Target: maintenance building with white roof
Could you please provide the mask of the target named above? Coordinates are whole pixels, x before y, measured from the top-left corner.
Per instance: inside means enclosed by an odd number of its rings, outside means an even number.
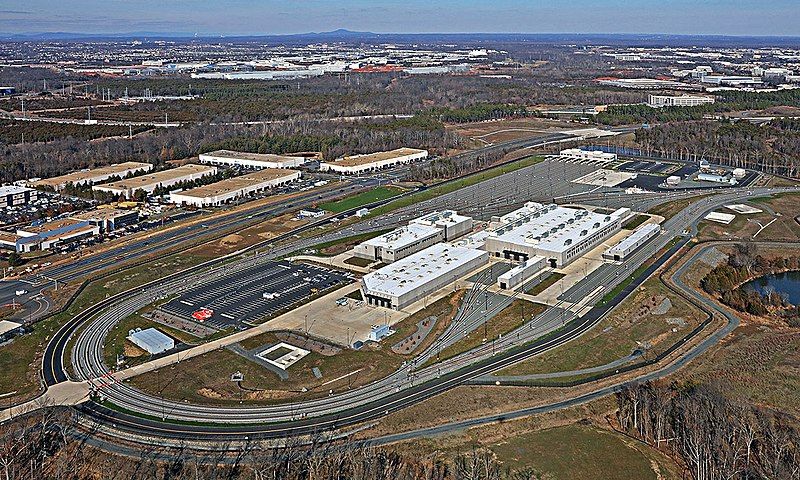
[[[489,258],[488,252],[470,248],[455,246],[448,243],[439,243],[368,274],[361,279],[361,293],[369,305],[399,310],[452,283],[457,279],[486,264]]]
[[[420,251],[437,243],[445,240],[445,229],[412,223],[408,225],[400,227],[392,231],[365,241],[354,247],[354,255],[358,257],[378,261],[393,262]]]
[[[635,251],[650,239],[656,236],[661,230],[660,225],[651,223],[643,226],[636,230],[618,243],[602,254],[604,259],[616,261],[624,260],[627,256]]]
[[[601,214],[582,209],[562,207],[554,204],[546,205],[534,202],[528,202],[521,208],[501,217],[495,217],[490,225],[489,234],[486,238],[484,248],[495,256],[518,261],[524,261],[538,255],[547,258],[550,267],[555,268],[566,266],[593,247],[620,230],[622,220],[630,216],[630,209],[622,208],[610,214]]]
[[[473,220],[471,217],[460,215],[456,212],[452,210],[446,210],[442,211],[436,211],[410,221],[409,224],[414,224],[437,227],[443,229],[445,234],[445,240],[449,241],[454,239],[471,231],[473,226]]]
[[[331,171],[343,174],[357,174],[376,170],[423,159],[428,157],[428,151],[426,150],[405,147],[389,151],[385,151],[366,154],[347,156],[340,158],[333,162],[322,162],[320,165],[320,171]]]

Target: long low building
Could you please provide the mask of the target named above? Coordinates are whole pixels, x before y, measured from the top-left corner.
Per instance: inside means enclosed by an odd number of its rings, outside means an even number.
[[[86,221],[71,219],[61,219],[39,225],[19,228],[16,232],[16,252],[28,252],[40,250],[47,250],[94,236],[100,234],[100,226],[92,225]]]
[[[650,223],[643,226],[636,230],[618,243],[603,253],[603,258],[610,260],[619,261],[624,259],[643,245],[650,239],[654,237],[659,233],[661,229],[659,225]]]
[[[159,330],[153,327],[144,329],[139,328],[129,331],[129,334],[126,338],[134,344],[148,353],[152,355],[158,354],[174,348],[174,340],[170,337]]]
[[[489,258],[488,252],[470,248],[460,247],[447,243],[439,243],[375,271],[367,274],[361,280],[362,295],[369,305],[399,310],[452,283],[459,278],[487,263]]]
[[[654,108],[671,107],[689,107],[715,103],[714,97],[697,95],[679,95],[675,96],[665,95],[649,95],[647,105]]]
[[[123,178],[129,175],[144,172],[148,172],[153,169],[153,165],[149,163],[137,162],[125,162],[121,163],[91,169],[87,169],[52,178],[37,180],[31,184],[35,187],[50,187],[58,191],[63,189],[68,183],[76,186],[89,183],[93,184],[105,181],[113,177]]]
[[[6,185],[4,186],[0,186],[0,208],[19,206],[28,204],[38,199],[38,193],[35,189],[14,185]]]
[[[501,289],[508,290],[512,290],[526,282],[532,277],[543,271],[547,265],[547,259],[540,256],[534,256],[513,267],[508,271],[502,274],[498,278],[498,285]]]
[[[521,208],[501,217],[493,218],[483,247],[495,256],[522,262],[536,256],[542,256],[548,259],[549,266],[554,268],[566,266],[587,251],[621,229],[621,221],[631,214],[628,208],[622,208],[610,214],[600,214],[581,209],[563,207],[553,204],[545,205],[534,202],[528,202]]]
[[[618,157],[615,153],[604,152],[599,150],[585,150],[577,148],[572,148],[568,149],[560,150],[560,157],[571,160],[582,160],[602,162],[607,162],[616,161]]]
[[[473,222],[471,217],[463,216],[452,210],[445,210],[432,212],[421,217],[411,220],[407,226],[400,227],[390,232],[365,241],[354,247],[354,254],[359,257],[376,261],[392,262],[408,256],[441,241],[449,241],[471,231]]]
[[[212,206],[217,206],[248,195],[252,193],[262,191],[289,183],[301,179],[301,172],[294,170],[268,168],[237,177],[230,178],[214,183],[179,192],[171,192],[169,201],[181,205],[191,205],[199,207]]]
[[[399,148],[391,151],[376,152],[369,154],[346,156],[333,162],[322,162],[320,165],[320,171],[331,171],[344,174],[357,174],[376,170],[423,159],[428,157],[428,151],[419,149],[409,148]]]
[[[103,191],[122,196],[126,198],[131,198],[134,192],[138,190],[142,190],[151,195],[158,187],[167,188],[185,181],[196,180],[209,175],[213,175],[217,173],[217,167],[207,165],[187,164],[175,168],[139,176],[99,185],[94,185],[92,189],[98,191]]]
[[[265,154],[233,151],[229,150],[218,150],[199,155],[199,162],[203,164],[209,164],[221,166],[238,166],[246,168],[270,168],[274,169],[299,167],[306,163],[307,159],[301,156],[292,156],[272,154]]]

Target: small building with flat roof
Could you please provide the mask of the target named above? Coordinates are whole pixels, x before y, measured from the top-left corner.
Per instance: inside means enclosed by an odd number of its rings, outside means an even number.
[[[544,270],[547,265],[547,258],[540,256],[534,256],[516,265],[506,272],[498,276],[498,285],[501,289],[508,290],[512,290],[528,281],[531,278]]]
[[[489,253],[481,250],[455,246],[448,243],[438,243],[368,274],[361,279],[361,290],[363,297],[369,305],[399,310],[445,287],[461,277],[486,264],[489,258]]]
[[[604,252],[602,257],[608,260],[618,261],[625,260],[625,258],[646,243],[650,239],[656,236],[661,230],[660,225],[651,223],[642,226],[626,237],[614,246]]]
[[[222,166],[238,166],[246,168],[254,168],[258,169],[265,168],[278,169],[298,167],[306,163],[307,158],[302,156],[293,156],[285,155],[242,152],[227,150],[217,150],[208,153],[200,154],[199,159],[200,163]]]
[[[142,329],[138,328],[129,331],[129,334],[126,338],[134,344],[148,353],[152,355],[159,354],[174,348],[175,344],[172,338],[155,328],[150,328]]]
[[[151,195],[158,187],[167,188],[182,182],[187,181],[196,180],[209,175],[213,175],[217,173],[217,167],[207,165],[187,164],[179,167],[99,185],[93,185],[92,189],[98,191],[103,191],[122,196],[126,198],[131,198],[134,192],[138,190],[142,190]]]
[[[212,206],[218,206],[233,200],[244,197],[250,194],[283,185],[300,179],[302,173],[296,170],[267,168],[248,174],[222,180],[218,182],[170,194],[170,201],[180,205],[191,205],[199,207]]]
[[[104,181],[112,177],[118,177],[123,178],[128,175],[143,172],[147,172],[153,170],[153,165],[149,163],[139,162],[124,162],[122,163],[109,165],[95,168],[87,169],[52,178],[38,180],[32,183],[32,186],[37,187],[42,186],[51,187],[57,191],[61,190],[68,184],[72,184],[76,186],[89,183],[93,184]]]
[[[128,210],[105,208],[75,214],[69,217],[74,220],[85,221],[90,225],[97,226],[100,228],[100,233],[110,232],[126,226],[138,223],[139,218],[139,214],[137,210]]]
[[[412,223],[398,228],[392,231],[367,240],[354,247],[355,256],[375,261],[394,262],[440,242],[445,240],[445,230],[437,227]]]
[[[423,216],[410,221],[409,224],[413,224],[436,227],[442,229],[445,234],[445,240],[450,241],[471,231],[473,226],[473,220],[471,217],[460,215],[455,210],[444,210],[442,211],[435,211]]]
[[[409,163],[413,161],[420,160],[428,157],[428,150],[409,148],[404,147],[389,151],[385,151],[366,154],[347,156],[340,158],[333,162],[322,162],[320,165],[320,171],[330,171],[345,174],[357,174],[387,168],[395,165]]]

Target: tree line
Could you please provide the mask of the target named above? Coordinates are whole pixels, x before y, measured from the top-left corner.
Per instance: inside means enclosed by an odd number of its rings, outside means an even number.
[[[617,420],[622,430],[671,456],[686,467],[686,475],[695,480],[748,480],[752,479],[793,480],[800,478],[800,431],[797,427],[797,420],[779,412],[735,401],[727,397],[721,389],[713,385],[686,383],[648,383],[623,386],[616,394]]]

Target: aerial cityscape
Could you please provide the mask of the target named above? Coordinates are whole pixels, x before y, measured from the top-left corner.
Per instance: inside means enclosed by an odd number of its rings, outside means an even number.
[[[683,479],[800,479],[800,12],[794,2],[584,1],[338,2],[95,2],[5,4],[0,0],[0,439],[0,477],[12,479],[396,479],[418,480]]]

